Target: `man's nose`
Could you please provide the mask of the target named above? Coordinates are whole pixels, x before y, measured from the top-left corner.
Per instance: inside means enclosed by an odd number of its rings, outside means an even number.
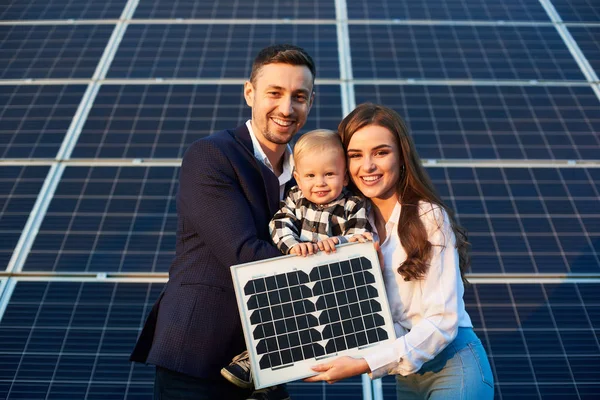
[[[287,116],[292,114],[293,112],[292,102],[291,97],[287,96],[283,96],[280,101],[278,108],[281,114]]]

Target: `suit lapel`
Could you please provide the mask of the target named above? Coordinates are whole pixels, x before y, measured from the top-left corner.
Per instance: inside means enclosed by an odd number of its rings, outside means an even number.
[[[273,215],[279,210],[279,181],[273,172],[255,157],[253,143],[246,125],[240,126],[233,131],[234,137],[237,142],[241,144],[245,151],[249,154],[254,166],[260,173],[264,184],[264,188],[269,208],[270,214]]]

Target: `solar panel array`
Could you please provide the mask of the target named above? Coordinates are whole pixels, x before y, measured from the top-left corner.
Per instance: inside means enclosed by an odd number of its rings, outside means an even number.
[[[475,328],[489,354],[496,379],[496,398],[597,398],[600,394],[600,320],[600,88],[600,4],[593,0],[393,0],[259,1],[77,0],[9,0],[0,5],[0,267],[0,373],[0,398],[147,399],[152,393],[153,367],[128,363],[127,358],[149,310],[162,287],[174,251],[178,166],[188,144],[217,130],[234,127],[251,117],[241,94],[255,52],[272,42],[293,42],[309,50],[317,63],[316,102],[303,132],[317,127],[335,129],[341,118],[360,102],[371,101],[391,106],[406,118],[422,158],[439,192],[469,232],[473,262],[465,300]],[[395,398],[393,376],[371,383],[358,377],[332,385],[297,382],[288,385],[294,399],[345,398]]]

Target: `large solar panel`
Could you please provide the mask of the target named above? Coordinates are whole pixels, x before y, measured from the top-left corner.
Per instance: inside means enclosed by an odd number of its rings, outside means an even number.
[[[474,284],[466,290],[465,299],[466,306],[475,326],[475,330],[487,350],[495,377],[495,395],[497,399],[547,399],[551,398],[570,399],[595,399],[600,393],[600,385],[598,381],[598,371],[600,367],[600,348],[596,332],[600,322],[598,318],[600,309],[600,285],[596,283],[565,283],[527,284],[522,283],[502,284]],[[383,381],[385,399],[396,399],[394,377],[385,377]]]
[[[76,158],[181,158],[187,148],[193,141],[223,129],[231,129],[244,123],[250,118],[250,110],[243,97],[243,87],[241,83],[232,85],[103,85],[90,112],[72,156]],[[340,89],[338,85],[317,85],[315,89],[318,94],[303,131],[319,128],[335,129],[342,117]]]
[[[35,203],[39,192],[47,175],[49,168],[45,166],[9,166],[5,165],[0,167],[0,271],[5,270],[12,256],[16,245],[19,239]]]
[[[577,43],[578,46],[594,71],[595,71],[596,75],[600,75],[600,24],[595,26],[570,26],[567,28]]]
[[[57,79],[91,78],[94,72],[114,29],[113,25],[0,25],[0,79],[52,78]]]
[[[319,78],[339,78],[339,66],[335,25],[253,25],[231,24],[178,24],[174,25],[130,25],[120,45],[107,76],[113,78],[249,78],[252,61],[260,49],[274,43],[293,43],[306,49],[315,60]]]
[[[549,22],[549,17],[538,1],[517,0],[492,1],[478,0],[365,0],[357,0],[355,1],[347,1],[348,17],[352,19],[389,19],[412,20],[480,20],[487,21],[491,20],[514,21],[536,21]]]
[[[291,0],[283,2],[274,2],[270,0],[241,0],[237,1],[219,0],[208,2],[189,0],[183,0],[175,2],[168,0],[141,1],[136,10],[134,18],[173,18],[216,19],[269,19],[273,18],[280,19],[335,19],[335,4],[333,0],[324,1],[318,0]]]
[[[600,23],[600,5],[597,0],[551,0],[552,4],[564,22],[585,22]]]
[[[549,159],[575,160],[582,159],[597,160],[599,156],[600,140],[600,101],[590,87],[566,86],[487,86],[355,85],[356,104],[367,102],[381,103],[393,108],[406,119],[411,129],[420,157],[428,159]]]
[[[128,0],[108,0],[100,2],[90,1],[56,0],[5,0],[0,7],[0,20],[38,20],[83,19],[118,19],[124,8]]]
[[[85,272],[166,272],[174,255],[176,224],[175,196],[177,187],[178,169],[174,167],[67,167],[57,188],[23,268],[24,271]]]
[[[0,86],[0,159],[29,158],[55,158],[78,107],[86,87],[82,85],[31,85],[9,86]]]
[[[447,79],[540,80],[583,80],[584,76],[554,27],[546,26],[407,25],[349,25],[353,73],[355,79],[371,78],[386,79]]]
[[[598,274],[600,270],[600,168],[428,168],[428,172],[444,201],[456,211],[459,221],[469,232],[469,241],[472,245],[471,253],[472,261],[471,271],[475,273],[522,273],[526,274],[549,273],[576,273]]]

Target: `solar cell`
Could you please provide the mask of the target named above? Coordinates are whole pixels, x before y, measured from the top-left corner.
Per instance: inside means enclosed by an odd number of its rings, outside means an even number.
[[[252,61],[259,50],[274,43],[292,43],[302,47],[309,52],[315,61],[318,78],[339,78],[339,63],[337,53],[337,37],[335,25],[274,25],[208,24],[204,25],[186,24],[175,25],[129,25],[108,73],[109,78],[249,78]]]
[[[360,1],[347,1],[348,15],[350,19],[380,19],[435,20],[481,20],[486,21],[493,20],[516,21],[549,21],[548,15],[542,7],[539,2],[532,2],[524,0],[493,1],[477,0],[423,0],[362,0]]]
[[[189,144],[200,138],[222,129],[231,129],[240,125],[250,118],[250,110],[243,97],[241,84],[233,85],[103,85],[89,114],[72,156],[76,158],[181,158]],[[335,129],[342,117],[340,89],[338,85],[317,85],[315,101],[303,132],[317,128]]]
[[[0,322],[0,366],[0,396],[8,400],[16,399],[59,398],[93,398],[129,400],[151,398],[153,392],[154,370],[152,366],[129,363],[128,358],[145,319],[164,284],[160,283],[28,281],[18,281],[10,301]],[[354,400],[362,399],[362,385],[359,377],[333,385],[305,383],[301,381],[291,383],[287,388],[295,400],[314,400],[338,398]]]
[[[178,179],[178,168],[172,167],[67,167],[57,188],[23,268],[24,271],[87,272],[166,272],[174,254],[176,225],[175,195]]]
[[[369,101],[384,104],[395,109],[406,119],[412,131],[414,140],[421,157],[428,159],[543,159],[575,160],[582,159],[597,160],[600,143],[600,102],[590,87],[562,86],[483,86],[355,85],[356,104]]]
[[[320,361],[332,357],[346,355],[357,356],[376,344],[393,340],[395,334],[385,294],[385,288],[372,244],[366,243],[339,247],[335,254],[326,255],[322,253],[308,258],[291,256],[232,266],[232,272],[235,290],[251,362],[255,387],[261,388],[303,378],[314,374],[310,367]]]
[[[109,0],[101,2],[87,1],[59,0],[9,0],[0,5],[0,20],[46,20],[50,19],[54,20],[69,19],[118,19],[124,8],[128,0]]]
[[[483,26],[421,25],[350,25],[349,30],[354,78],[403,79],[445,79],[544,80],[583,80],[584,76],[554,27],[550,26]]]
[[[334,1],[306,0],[308,1],[291,0],[283,2],[274,2],[267,0],[240,0],[236,1],[220,0],[209,2],[200,2],[192,0],[185,0],[174,2],[167,0],[141,1],[136,10],[134,18],[174,18],[215,19],[230,19],[234,18],[247,19],[267,19],[271,18],[284,19],[336,19]]]
[[[600,5],[597,0],[551,0],[552,4],[564,22],[591,22],[596,23],[600,22]]]
[[[25,158],[54,158],[58,151],[87,86],[81,85],[46,85],[38,86],[30,85],[10,86],[0,86],[0,158],[4,159]]]
[[[457,213],[460,223],[468,229],[472,260],[471,271],[477,273],[599,273],[600,266],[600,168],[429,168],[428,171],[440,195]]]
[[[0,167],[0,270],[6,269],[32,209],[37,199],[38,194],[43,184],[49,169],[47,166],[7,166],[5,165]]]
[[[1,25],[0,30],[0,79],[24,79],[31,78],[42,79],[46,78],[61,79],[91,78],[103,53],[114,28],[112,25]]]
[[[590,65],[597,75],[600,75],[600,40],[598,39],[600,36],[600,26],[569,26],[568,29]]]
[[[600,358],[600,347],[596,336],[598,311],[600,307],[598,299],[598,283],[564,283],[555,284],[527,284],[523,283],[501,284],[474,284],[466,290],[465,297],[466,306],[475,326],[475,330],[486,348],[495,376],[495,398],[534,398],[545,399],[555,397],[569,399],[594,398],[600,390],[597,378],[597,369]],[[393,377],[385,377],[383,381],[384,399],[395,399],[395,383]]]

